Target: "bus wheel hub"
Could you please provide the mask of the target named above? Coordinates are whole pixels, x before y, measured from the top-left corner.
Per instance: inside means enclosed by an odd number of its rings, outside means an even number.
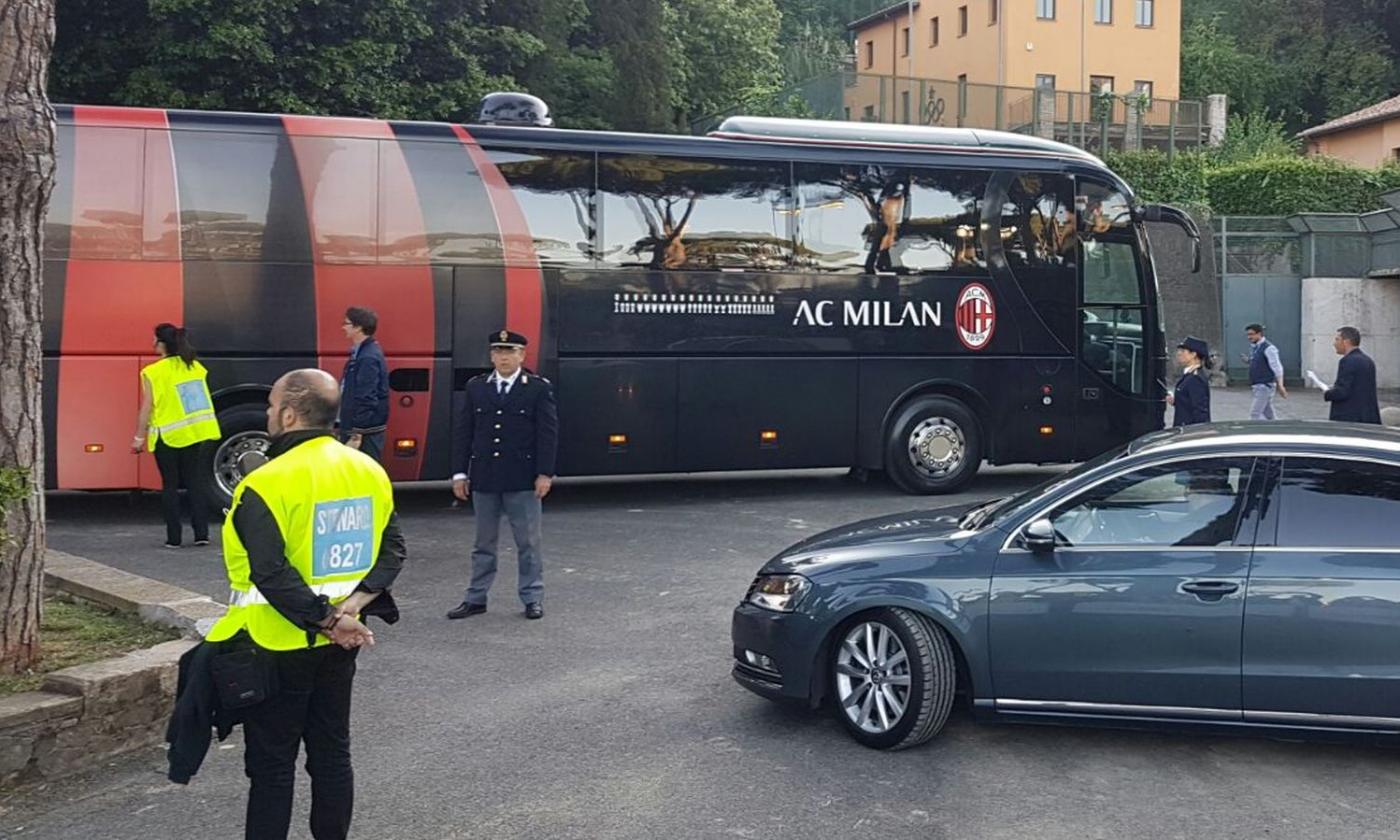
[[[962,431],[954,421],[943,417],[929,417],[920,422],[912,431],[909,438],[909,455],[912,465],[921,472],[934,476],[943,475],[954,470],[962,463],[965,447]]]

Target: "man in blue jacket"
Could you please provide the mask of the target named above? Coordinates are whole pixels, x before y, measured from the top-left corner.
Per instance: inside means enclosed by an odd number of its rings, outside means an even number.
[[[542,500],[550,491],[555,473],[559,431],[556,403],[551,382],[524,369],[526,337],[504,329],[491,334],[488,340],[493,371],[470,379],[465,386],[465,401],[456,430],[458,463],[452,486],[455,497],[462,501],[472,500],[476,521],[471,580],[462,603],[447,613],[448,619],[460,619],[486,612],[487,597],[496,573],[499,526],[503,514],[510,523],[518,549],[518,592],[528,619],[543,618],[541,536]]]
[[[1336,421],[1381,424],[1378,401],[1376,371],[1374,361],[1360,350],[1361,335],[1355,327],[1346,326],[1339,328],[1334,339],[1334,349],[1340,357],[1336,382],[1324,394],[1324,399],[1331,403],[1329,419]]]
[[[389,390],[387,364],[383,351],[374,336],[378,321],[375,311],[361,307],[350,307],[346,312],[343,327],[345,335],[352,343],[352,350],[342,375],[340,412],[338,423],[342,439],[346,444],[363,452],[378,461],[381,457],[389,412]]]

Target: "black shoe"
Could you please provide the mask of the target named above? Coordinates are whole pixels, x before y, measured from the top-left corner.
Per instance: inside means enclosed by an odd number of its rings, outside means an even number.
[[[534,603],[525,606],[525,617],[532,620],[544,618],[544,611],[541,603]]]
[[[183,546],[179,543],[165,542],[162,547],[166,549],[179,549]]]
[[[196,547],[206,547],[210,545],[210,540],[206,538],[204,539],[197,539],[192,543]]]
[[[480,614],[486,613],[487,609],[486,604],[472,604],[465,601],[446,614],[446,618],[453,620],[460,619]]]

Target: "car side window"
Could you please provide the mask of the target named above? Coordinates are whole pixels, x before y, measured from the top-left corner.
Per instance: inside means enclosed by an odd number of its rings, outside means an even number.
[[[1245,503],[1253,458],[1243,457],[1182,462],[1145,467],[1108,480],[1062,504],[1049,515],[1060,543],[1067,547],[1104,546],[1161,546],[1204,547],[1232,545]]]
[[[1400,465],[1320,458],[1290,458],[1285,458],[1280,495],[1278,546],[1285,547],[1397,548],[1395,523],[1400,520]]]

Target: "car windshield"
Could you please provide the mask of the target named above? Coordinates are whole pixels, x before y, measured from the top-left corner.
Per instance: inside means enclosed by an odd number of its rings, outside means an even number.
[[[1126,445],[1108,451],[1067,471],[1054,476],[1039,484],[1021,493],[983,503],[967,513],[960,522],[960,528],[974,530],[997,524],[1001,519],[1042,495],[1052,491],[1083,474],[1096,469],[1127,454],[1130,447]]]

